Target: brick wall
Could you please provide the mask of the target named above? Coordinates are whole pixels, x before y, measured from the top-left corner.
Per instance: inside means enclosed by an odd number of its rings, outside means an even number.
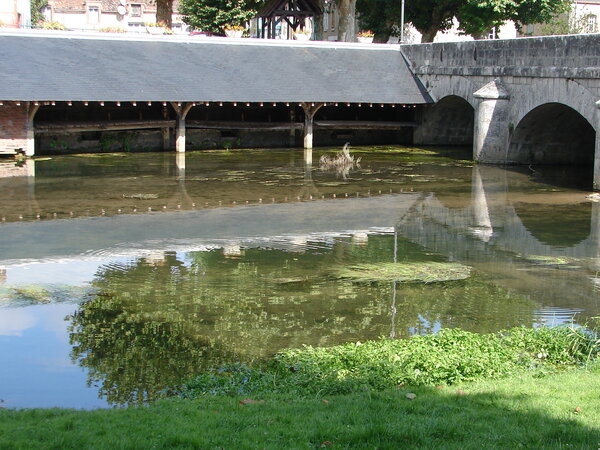
[[[27,107],[27,103],[21,103],[20,107],[14,103],[4,103],[0,108],[0,154],[5,153],[13,154],[16,149],[26,149],[27,141],[27,124],[28,120]]]

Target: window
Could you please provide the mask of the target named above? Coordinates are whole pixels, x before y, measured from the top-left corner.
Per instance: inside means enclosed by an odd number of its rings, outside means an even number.
[[[88,6],[88,23],[91,24],[98,24],[100,19],[100,10],[99,6]]]
[[[142,5],[140,4],[132,4],[130,5],[131,11],[130,13],[132,17],[141,17],[142,15]]]
[[[593,14],[590,14],[585,17],[584,33],[596,33],[598,30],[598,20],[597,16]]]

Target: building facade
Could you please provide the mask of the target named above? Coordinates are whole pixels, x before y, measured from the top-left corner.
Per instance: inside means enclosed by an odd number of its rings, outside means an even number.
[[[31,5],[30,0],[2,0],[0,3],[0,26],[11,27],[27,27],[31,26]]]
[[[82,30],[100,30],[110,28],[117,28],[125,31],[146,32],[146,25],[156,23],[156,0],[49,0],[48,5],[43,12],[46,20],[62,23],[67,29]],[[179,14],[173,13],[173,31],[183,33],[187,32],[187,26],[183,23]],[[177,12],[178,4],[175,0],[173,10]]]

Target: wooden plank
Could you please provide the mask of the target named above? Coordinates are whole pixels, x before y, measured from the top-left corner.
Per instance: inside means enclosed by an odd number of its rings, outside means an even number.
[[[88,131],[111,131],[132,130],[170,128],[175,127],[176,123],[174,120],[158,120],[156,121],[140,121],[86,122],[48,123],[35,124],[35,133],[39,134],[50,133],[87,132]]]
[[[326,129],[362,129],[385,130],[398,130],[409,127],[416,127],[416,122],[398,122],[376,121],[315,121],[313,125],[317,128]]]
[[[239,122],[217,121],[198,121],[188,120],[186,123],[187,128],[230,130],[264,130],[271,131],[280,130],[303,129],[303,123],[278,122]]]

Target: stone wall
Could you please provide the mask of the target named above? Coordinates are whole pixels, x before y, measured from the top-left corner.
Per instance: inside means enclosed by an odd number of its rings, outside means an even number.
[[[14,103],[4,103],[0,108],[0,154],[14,154],[17,149],[25,150],[27,146],[27,130],[28,122],[27,107],[24,103],[18,106]]]
[[[467,41],[460,42],[407,45],[400,47],[408,60],[413,71],[418,75],[450,75],[500,77],[511,76],[524,77],[583,78],[599,81],[600,77],[600,34],[590,35],[556,36],[499,40]],[[596,87],[600,93],[600,83],[595,83]]]

